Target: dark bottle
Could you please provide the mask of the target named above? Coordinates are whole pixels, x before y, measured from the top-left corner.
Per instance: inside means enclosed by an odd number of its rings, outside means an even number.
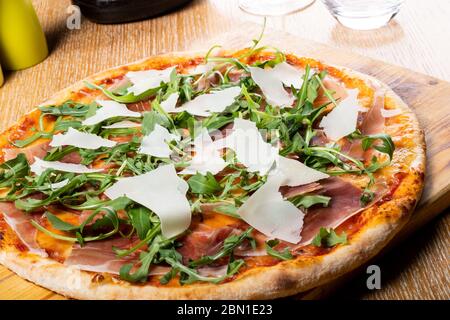
[[[72,0],[72,4],[79,6],[83,15],[87,18],[97,23],[107,24],[120,23],[135,21],[157,16],[182,6],[192,0]]]

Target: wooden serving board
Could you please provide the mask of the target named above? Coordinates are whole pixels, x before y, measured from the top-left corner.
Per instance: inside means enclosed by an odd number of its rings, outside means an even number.
[[[427,147],[427,170],[423,195],[421,200],[411,220],[394,242],[404,238],[442,212],[450,205],[450,83],[357,54],[299,38],[285,33],[275,32],[266,32],[263,43],[275,46],[281,50],[320,59],[329,64],[344,66],[375,77],[387,84],[416,112],[420,123],[425,132]],[[62,299],[63,297],[28,282],[0,266],[0,298],[17,299]],[[188,50],[207,50],[211,45],[222,44],[227,48],[241,48],[249,45],[249,37],[259,34],[261,26],[245,23],[236,28],[242,32],[226,33],[205,42],[194,43],[190,47],[182,48]],[[307,299],[323,297],[352,275],[346,275],[330,284],[296,296],[296,298]]]

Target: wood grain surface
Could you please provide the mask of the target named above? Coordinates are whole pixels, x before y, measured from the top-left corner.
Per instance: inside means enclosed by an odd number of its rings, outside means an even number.
[[[324,59],[328,62],[350,67],[375,76],[386,82],[414,108],[427,132],[428,154],[435,161],[429,162],[426,192],[409,231],[422,225],[431,217],[443,211],[449,204],[449,122],[450,84],[442,81],[358,55],[358,53],[450,81],[449,44],[438,35],[450,33],[450,25],[447,20],[450,12],[450,4],[445,0],[433,0],[433,6],[421,0],[408,0],[397,19],[382,29],[368,32],[351,31],[338,25],[318,1],[308,9],[288,16],[268,18],[268,30],[284,30],[279,35],[269,31],[266,40],[282,48]],[[152,55],[166,52],[202,49],[225,39],[229,45],[239,46],[257,35],[263,19],[240,12],[235,1],[226,0],[194,1],[183,9],[155,19],[123,25],[97,25],[83,19],[80,30],[66,29],[67,8],[71,2],[64,0],[33,0],[48,39],[51,54],[44,62],[27,70],[5,74],[5,84],[0,90],[0,130],[5,129],[23,114],[55,92],[95,72]],[[364,273],[358,274],[339,288],[335,298],[392,299],[450,299],[449,264],[449,214],[442,214],[439,218],[375,262],[382,268],[382,289],[374,291],[366,290]],[[62,297],[28,282],[0,267],[0,299],[58,299]],[[329,287],[318,289],[313,295],[336,289]],[[333,47],[321,45],[309,40],[317,40]]]

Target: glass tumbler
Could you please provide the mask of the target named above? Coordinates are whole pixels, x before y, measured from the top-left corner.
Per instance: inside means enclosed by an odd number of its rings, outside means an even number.
[[[239,3],[240,8],[245,11],[252,14],[266,16],[279,16],[284,15],[298,11],[303,9],[307,7],[312,4],[316,0],[240,0]]]
[[[367,30],[379,28],[387,24],[399,11],[403,0],[322,0],[322,1],[333,16],[343,25],[349,28],[359,30]]]

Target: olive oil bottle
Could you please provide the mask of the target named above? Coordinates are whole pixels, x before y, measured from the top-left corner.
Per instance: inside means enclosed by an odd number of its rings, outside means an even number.
[[[48,54],[48,49],[44,33],[41,26],[35,11],[30,0],[0,0],[0,61],[3,68],[10,70],[18,70],[30,67],[40,62],[46,58]]]

